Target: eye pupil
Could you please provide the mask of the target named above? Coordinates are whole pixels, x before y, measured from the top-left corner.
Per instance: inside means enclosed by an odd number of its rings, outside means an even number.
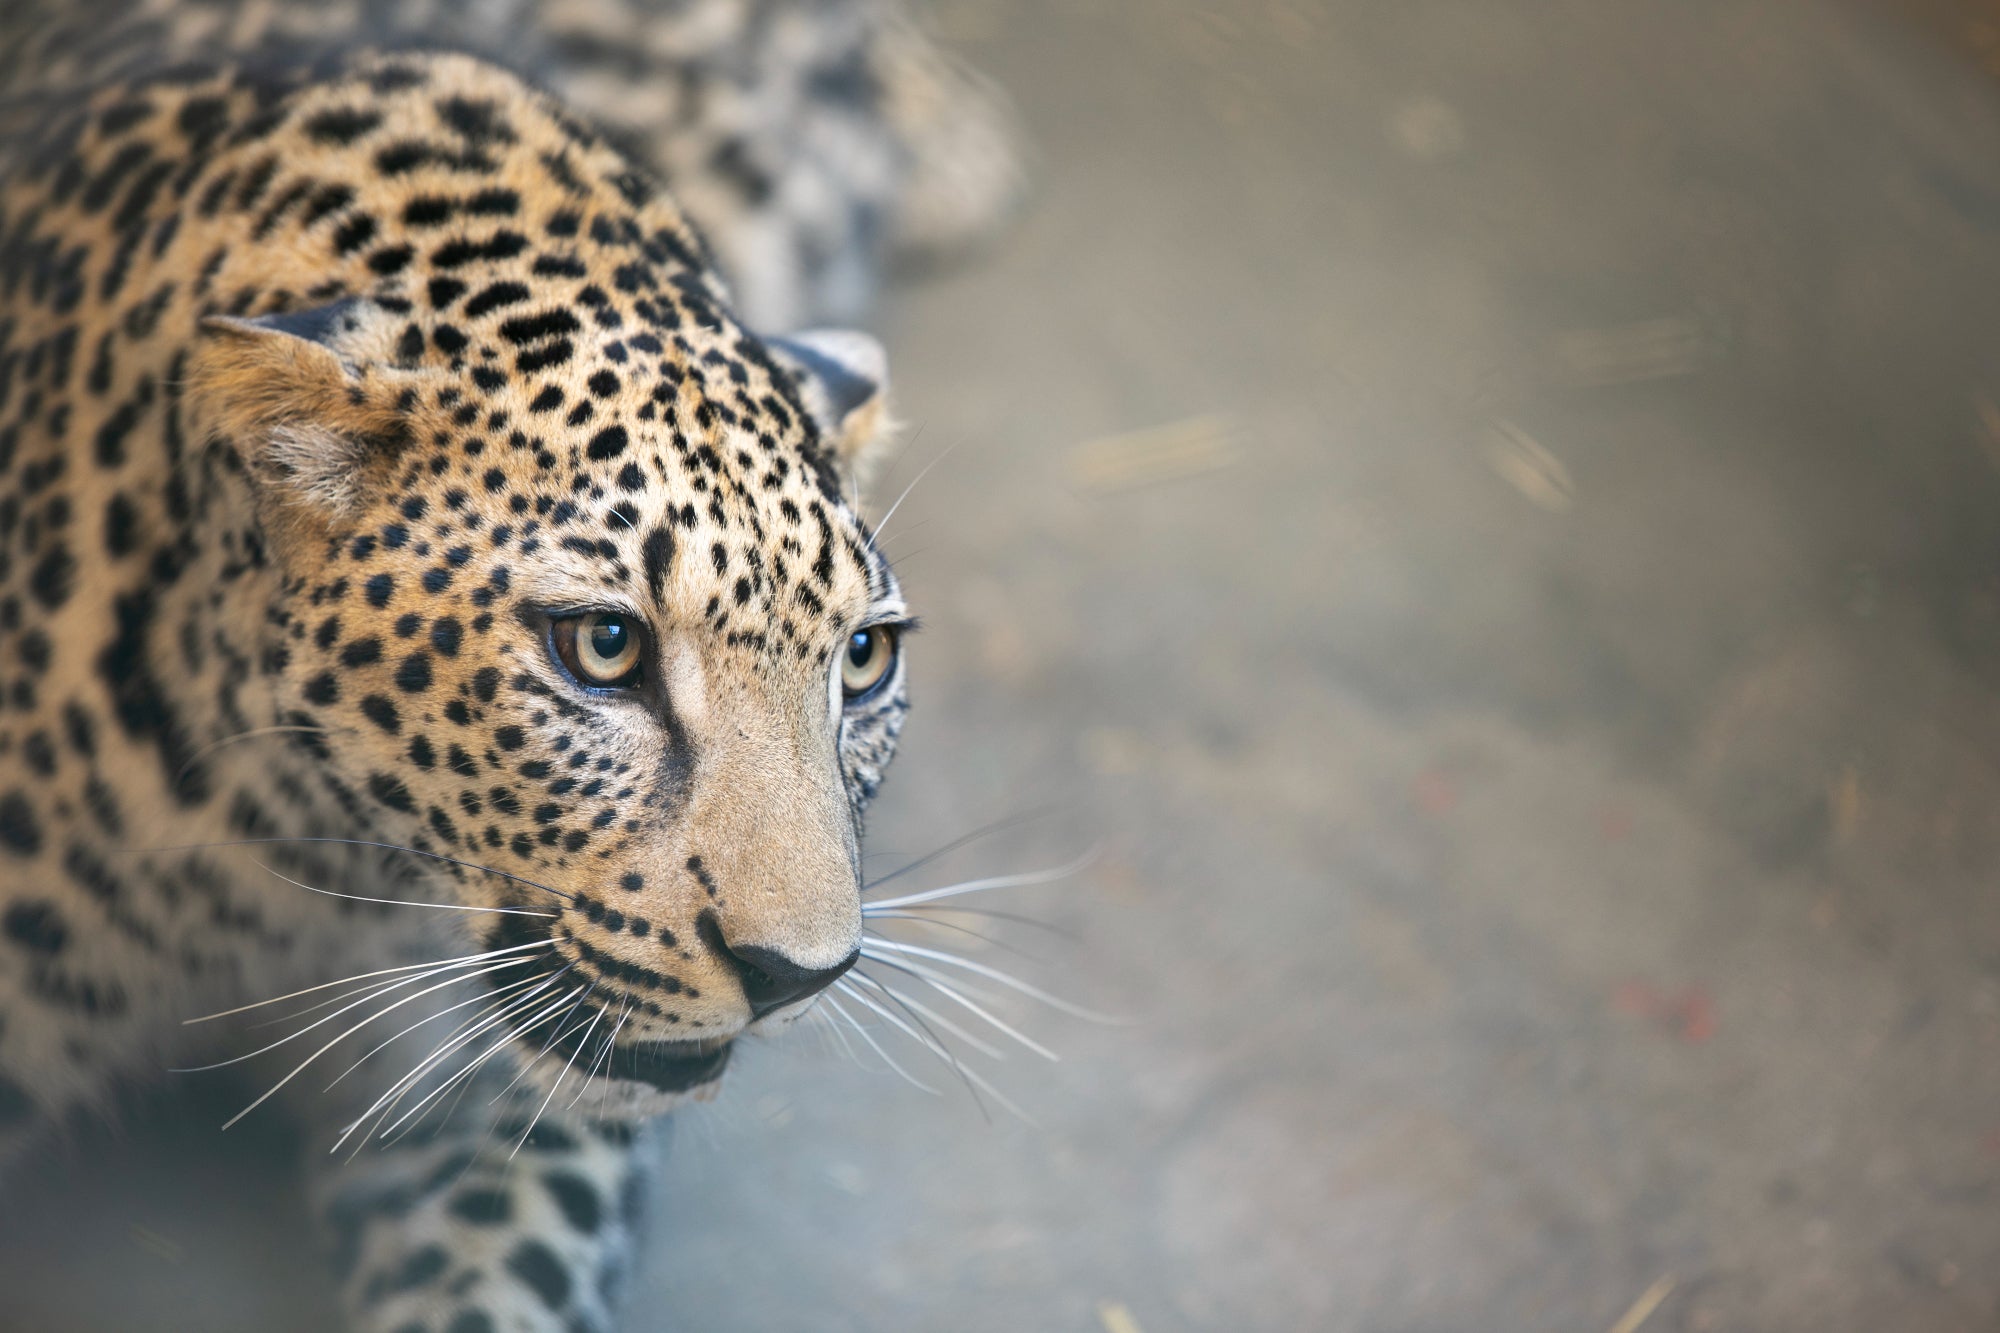
[[[609,617],[599,617],[591,630],[591,647],[596,654],[605,659],[615,659],[622,653],[628,632],[623,622]]]
[[[874,630],[865,630],[855,634],[851,637],[848,649],[848,658],[850,663],[857,668],[864,668],[875,651],[877,639]]]

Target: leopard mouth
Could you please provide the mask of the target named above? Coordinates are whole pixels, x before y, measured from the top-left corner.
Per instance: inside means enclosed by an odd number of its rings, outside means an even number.
[[[683,1042],[642,1042],[615,1049],[605,1072],[607,1077],[632,1079],[663,1092],[683,1092],[718,1080],[728,1062],[733,1046],[725,1044],[705,1053],[699,1052],[699,1044]]]
[[[527,1055],[556,1069],[571,1068],[569,1077],[639,1084],[665,1094],[688,1093],[719,1081],[731,1052],[731,1038],[696,1040],[616,1040],[623,1025],[614,999],[611,1010],[599,1003],[558,1010],[516,1034]],[[508,917],[488,945],[495,948],[535,943],[538,937],[526,925],[527,917]]]
[[[605,1033],[611,1030],[614,1015],[598,1014],[599,1022],[591,1023],[588,1010],[565,1018],[556,1034],[543,1027],[529,1030],[521,1034],[537,1051],[545,1048],[549,1059],[572,1063],[580,1070],[605,1080],[637,1082],[664,1093],[684,1093],[720,1079],[733,1049],[730,1041],[642,1041],[612,1044],[607,1051]]]

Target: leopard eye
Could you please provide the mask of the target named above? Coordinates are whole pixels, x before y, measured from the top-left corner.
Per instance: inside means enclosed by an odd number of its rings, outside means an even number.
[[[884,625],[860,630],[851,635],[842,654],[840,665],[843,692],[849,703],[864,698],[878,688],[891,672],[896,660],[898,647],[897,636],[893,627]]]
[[[557,618],[552,624],[552,638],[557,656],[567,671],[582,685],[603,689],[628,688],[638,684],[643,660],[643,634],[634,619],[615,612],[592,612]]]

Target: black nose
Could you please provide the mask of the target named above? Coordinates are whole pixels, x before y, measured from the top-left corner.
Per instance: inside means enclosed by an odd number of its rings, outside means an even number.
[[[832,968],[816,969],[802,967],[775,950],[756,946],[731,946],[713,924],[713,915],[705,912],[697,923],[710,946],[730,963],[738,974],[754,1020],[825,989],[846,972],[859,958],[858,948]]]

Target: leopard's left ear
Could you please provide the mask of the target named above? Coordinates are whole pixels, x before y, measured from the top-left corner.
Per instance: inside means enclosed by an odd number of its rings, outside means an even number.
[[[772,354],[796,375],[803,404],[812,415],[844,478],[859,491],[866,491],[884,459],[896,432],[889,406],[886,355],[880,343],[867,334],[849,330],[814,330],[765,340]]]
[[[252,477],[293,500],[341,517],[357,506],[375,466],[396,454],[409,428],[396,400],[401,387],[387,383],[403,321],[373,302],[354,297],[311,309],[252,318],[206,317],[189,365],[187,397],[196,427],[208,437],[229,439],[240,452]]]

